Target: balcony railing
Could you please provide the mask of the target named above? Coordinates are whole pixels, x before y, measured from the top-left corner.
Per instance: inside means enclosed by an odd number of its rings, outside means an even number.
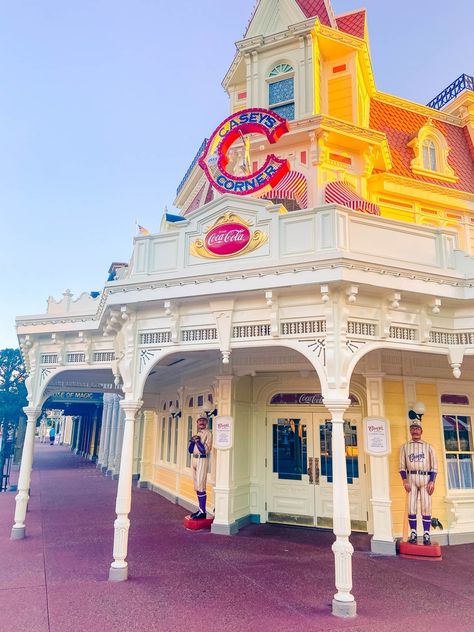
[[[446,88],[427,104],[427,106],[435,109],[440,110],[450,101],[465,90],[469,90],[474,91],[474,77],[464,74],[463,74]]]

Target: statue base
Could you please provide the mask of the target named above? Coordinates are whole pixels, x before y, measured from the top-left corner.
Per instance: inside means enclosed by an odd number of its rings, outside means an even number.
[[[213,522],[215,518],[192,519],[191,515],[187,515],[184,519],[183,523],[185,528],[191,530],[195,531],[202,530],[210,530]]]
[[[412,544],[405,541],[401,541],[399,547],[399,552],[401,557],[416,559],[420,559],[428,561],[442,561],[441,549],[440,545],[436,543],[432,543],[431,545],[416,544]]]

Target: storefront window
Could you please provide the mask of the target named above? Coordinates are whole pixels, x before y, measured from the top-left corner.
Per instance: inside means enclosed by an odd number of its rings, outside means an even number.
[[[474,478],[473,463],[474,449],[472,437],[472,432],[471,417],[463,415],[443,415],[442,419],[443,423],[443,431],[447,465],[448,485],[449,489],[474,489]]]
[[[295,418],[291,419],[281,418],[273,427],[273,472],[278,473],[278,478],[288,480],[302,480],[302,474],[307,474],[307,432],[306,425],[301,423],[301,420]]]

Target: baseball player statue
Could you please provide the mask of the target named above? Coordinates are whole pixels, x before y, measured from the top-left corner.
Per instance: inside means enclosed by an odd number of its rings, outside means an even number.
[[[189,442],[188,451],[191,455],[192,459],[191,465],[193,478],[194,488],[197,494],[199,509],[191,515],[191,519],[202,519],[206,518],[206,482],[209,465],[209,458],[212,447],[212,432],[207,428],[208,424],[207,417],[200,416],[197,421],[197,425],[198,431],[196,435],[192,436]]]
[[[404,487],[408,494],[408,521],[411,532],[408,540],[409,544],[417,544],[417,506],[418,498],[420,499],[423,527],[423,545],[430,545],[431,508],[432,504],[431,497],[434,491],[437,472],[437,464],[435,452],[431,445],[421,440],[422,433],[421,416],[410,410],[410,428],[411,440],[402,446],[400,452],[400,473]]]

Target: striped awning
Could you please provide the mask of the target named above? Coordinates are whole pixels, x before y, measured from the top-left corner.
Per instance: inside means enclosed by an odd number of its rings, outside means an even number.
[[[326,185],[325,192],[325,201],[328,203],[336,203],[352,209],[375,215],[380,215],[380,209],[378,205],[371,203],[357,195],[348,184],[341,181],[334,181]]]
[[[275,187],[271,191],[267,192],[262,197],[266,199],[294,199],[302,209],[307,208],[307,183],[306,178],[302,173],[295,171],[289,171]]]

